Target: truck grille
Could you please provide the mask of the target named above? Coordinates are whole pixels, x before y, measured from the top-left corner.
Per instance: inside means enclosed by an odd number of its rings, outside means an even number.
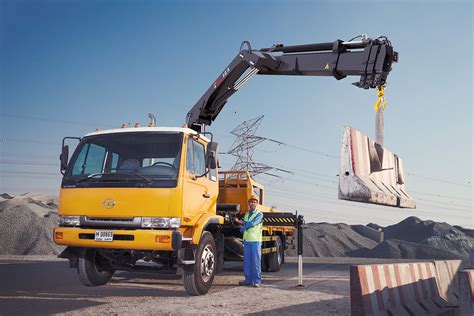
[[[141,217],[123,218],[110,218],[94,217],[80,216],[80,223],[81,227],[91,227],[114,228],[141,228]]]
[[[87,220],[97,222],[133,222],[134,218],[101,218],[87,217]]]

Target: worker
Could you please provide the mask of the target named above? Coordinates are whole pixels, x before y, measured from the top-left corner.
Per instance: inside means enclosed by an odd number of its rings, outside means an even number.
[[[261,281],[261,254],[262,232],[263,213],[257,209],[258,201],[258,196],[252,195],[248,201],[249,210],[245,214],[242,220],[236,218],[235,220],[240,226],[241,224],[240,230],[243,234],[244,256],[244,272],[245,280],[238,283],[240,285],[260,287]]]

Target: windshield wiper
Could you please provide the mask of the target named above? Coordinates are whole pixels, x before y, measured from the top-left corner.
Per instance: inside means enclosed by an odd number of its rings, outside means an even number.
[[[131,179],[142,180],[148,184],[152,184],[152,180],[149,178],[143,176],[136,173],[94,173],[89,175],[85,178],[77,181],[77,183],[80,183],[88,181],[92,179],[96,179],[100,176],[102,180],[103,175],[104,176],[112,176],[111,178],[119,176],[128,176],[126,177],[130,179],[130,175],[136,177]]]
[[[80,183],[88,181],[92,179],[95,179],[96,177],[105,175],[107,173],[93,173],[89,175],[86,178],[78,180],[77,183]]]
[[[145,181],[148,184],[152,184],[152,180],[149,178],[143,176],[134,172],[124,172],[120,173],[114,173],[110,175],[119,176],[126,176],[130,179],[141,180]],[[131,178],[130,176],[135,176],[135,178]]]

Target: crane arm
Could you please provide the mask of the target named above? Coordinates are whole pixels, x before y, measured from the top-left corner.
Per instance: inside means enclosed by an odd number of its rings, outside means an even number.
[[[286,46],[282,44],[276,44],[269,48],[263,48],[259,50],[252,50],[249,42],[243,42],[238,54],[213,83],[188,113],[186,121],[189,127],[197,131],[202,131],[205,125],[211,125],[232,95],[255,74],[266,75],[324,76],[331,76],[339,80],[349,76],[360,76],[359,81],[353,84],[358,87],[366,89],[384,87],[393,62],[398,62],[398,53],[394,51],[389,40],[385,36],[374,39],[363,37],[362,41],[354,41],[344,42],[340,40],[332,42],[301,45]]]

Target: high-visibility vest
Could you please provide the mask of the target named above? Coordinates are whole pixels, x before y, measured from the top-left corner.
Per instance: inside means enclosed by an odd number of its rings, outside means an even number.
[[[243,234],[243,241],[254,242],[262,242],[262,228],[263,224],[259,222],[259,224],[245,230]],[[247,212],[244,216],[244,221],[247,222],[252,221],[257,215],[261,213],[259,210],[255,210],[250,218],[249,217],[249,212]]]

